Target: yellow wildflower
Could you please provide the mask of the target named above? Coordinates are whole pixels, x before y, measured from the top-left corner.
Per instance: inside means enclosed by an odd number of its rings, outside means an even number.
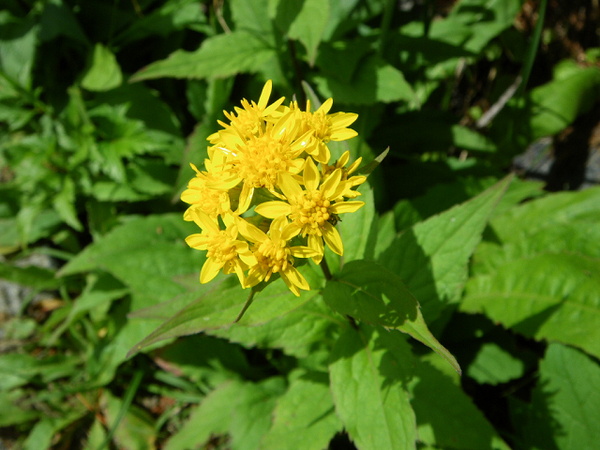
[[[246,287],[252,287],[263,281],[268,281],[273,273],[278,273],[293,294],[300,296],[299,289],[310,290],[310,286],[304,277],[294,266],[294,257],[305,258],[316,256],[316,252],[305,246],[289,246],[289,241],[298,234],[298,229],[290,225],[285,217],[279,217],[271,222],[268,235],[256,227],[240,218],[238,222],[240,234],[253,243],[252,252],[256,260],[255,264],[250,266],[246,282]]]
[[[311,103],[309,99],[307,102],[306,111],[301,111],[298,107],[297,103],[293,103],[291,109],[298,114],[302,123],[304,131],[313,130],[313,141],[306,151],[309,154],[317,161],[321,163],[327,164],[331,156],[330,151],[326,144],[331,141],[342,141],[350,139],[357,136],[357,132],[347,127],[351,125],[357,118],[358,114],[340,112],[332,114],[328,114],[333,104],[333,100],[329,97],[315,112],[311,112]]]
[[[259,204],[254,210],[259,214],[268,218],[288,217],[292,220],[289,228],[297,234],[302,233],[303,238],[308,235],[308,246],[318,254],[314,259],[319,264],[324,252],[324,240],[330,249],[339,255],[343,255],[343,246],[341,238],[333,223],[339,214],[357,211],[365,203],[360,201],[344,201],[344,196],[348,196],[351,186],[348,181],[341,181],[342,169],[337,169],[323,179],[311,158],[309,157],[304,168],[303,177],[305,190],[291,174],[283,173],[279,174],[279,186],[287,201],[272,201]]]
[[[214,279],[221,269],[226,274],[235,272],[242,286],[246,286],[244,271],[251,265],[256,265],[256,259],[249,250],[247,242],[238,239],[238,228],[232,215],[227,215],[223,218],[226,225],[226,230],[221,230],[217,221],[200,210],[196,209],[191,211],[190,215],[196,224],[202,229],[202,233],[192,234],[186,238],[186,242],[190,247],[201,250],[207,250],[207,259],[201,270],[200,282],[204,284]]]
[[[349,162],[350,152],[346,151],[341,156],[333,165],[325,164],[321,164],[321,168],[322,178],[332,173],[337,169],[342,169],[342,181],[348,180],[351,187],[356,187],[365,182],[367,177],[363,175],[357,175],[351,176],[359,166],[362,161],[362,157],[360,157],[347,168],[344,166]],[[349,190],[344,196],[348,198],[355,198],[361,195],[357,190]]]
[[[272,81],[268,80],[264,86],[259,99],[258,104],[253,101],[249,102],[243,98],[241,102],[243,108],[234,107],[235,113],[224,111],[225,116],[230,120],[229,125],[219,120],[218,122],[225,130],[229,129],[233,129],[243,135],[256,135],[263,124],[263,120],[271,115],[284,101],[286,97],[282,97],[270,105],[267,104],[272,91]],[[221,131],[210,135],[208,139],[213,145],[218,144]]]
[[[293,114],[289,113],[280,118],[275,124],[265,124],[265,131],[260,130],[258,136],[242,136],[233,130],[225,130],[221,135],[223,142],[223,147],[217,147],[227,158],[224,170],[230,174],[220,182],[212,184],[212,188],[227,190],[232,188],[243,181],[237,213],[241,214],[249,208],[253,193],[255,188],[266,188],[276,194],[275,188],[278,174],[283,172],[296,174],[301,171],[304,161],[300,156],[305,150],[312,131],[307,132],[301,136],[297,136],[298,127]]]

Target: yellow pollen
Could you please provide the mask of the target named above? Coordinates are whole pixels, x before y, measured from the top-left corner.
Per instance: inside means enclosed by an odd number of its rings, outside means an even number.
[[[294,259],[291,255],[291,251],[287,247],[287,243],[282,240],[278,242],[274,242],[270,239],[267,239],[254,247],[253,253],[257,260],[262,272],[266,273],[265,281],[269,280],[272,273],[276,273],[287,270],[289,265],[293,265]]]
[[[331,202],[322,196],[321,191],[314,191],[310,193],[306,193],[299,197],[293,208],[290,219],[302,227],[302,236],[311,235],[315,235],[322,236],[322,226],[330,219],[331,215],[328,209],[331,204]]]
[[[267,134],[249,140],[238,158],[234,163],[234,169],[243,180],[253,187],[262,187],[273,188],[277,182],[277,177],[278,173],[287,171],[291,164],[291,160],[288,156],[288,147],[284,142],[275,139]]]
[[[207,257],[213,257],[217,263],[230,261],[236,257],[236,249],[234,245],[234,241],[226,231],[222,230],[217,234],[212,235],[210,241],[207,245]]]

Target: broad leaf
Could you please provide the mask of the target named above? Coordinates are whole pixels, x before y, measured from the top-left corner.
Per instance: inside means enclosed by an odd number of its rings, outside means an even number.
[[[422,307],[425,318],[430,322],[438,318],[447,305],[458,301],[464,284],[467,279],[467,266],[471,255],[477,245],[489,217],[513,178],[509,176],[473,199],[415,225],[401,234],[379,258],[380,263],[399,276],[417,299]]]
[[[395,331],[388,332],[380,328],[376,330],[363,325],[359,330],[349,327],[339,338],[331,353],[330,366],[330,382],[336,411],[349,435],[359,450],[408,450],[415,449],[416,433],[415,417],[404,384],[410,379],[413,364],[410,350],[401,334]]]
[[[261,450],[319,450],[327,448],[329,442],[334,435],[342,429],[342,425],[335,412],[327,374],[316,372],[308,372],[300,374],[296,374],[296,378],[291,382],[287,391],[278,400],[273,413],[273,426],[263,438],[261,444]]]
[[[600,367],[597,362],[577,350],[558,344],[552,344],[548,347],[545,357],[540,364],[540,376],[532,395],[532,404],[525,408],[521,414],[515,415],[514,422],[516,427],[524,437],[527,448],[539,448],[554,450],[592,449],[596,447],[600,439],[600,430],[597,425],[600,418],[600,393],[597,388],[600,383]]]
[[[443,357],[460,373],[460,368],[454,357],[444,348],[430,332],[422,316],[418,302],[411,294],[397,275],[374,262],[362,261],[354,261],[346,265],[339,275],[332,280],[328,281],[324,293],[325,300],[328,305],[343,316],[388,328],[395,328],[410,335],[431,348]]]
[[[81,86],[86,89],[92,91],[105,91],[113,89],[121,85],[123,78],[122,72],[114,54],[111,50],[101,44],[96,44],[94,50],[91,63],[81,82]]]
[[[218,35],[205,40],[200,48],[194,52],[188,52],[179,50],[170,55],[167,59],[153,63],[139,71],[130,78],[130,82],[164,77],[185,78],[224,78],[240,73],[253,73],[258,71],[265,62],[275,56],[274,49],[261,38],[251,33],[243,31],[236,31],[231,33]]]
[[[533,257],[514,260],[503,266],[493,274],[477,276],[469,281],[460,309],[466,312],[486,314],[490,318],[527,336],[566,343],[577,346],[600,358],[600,260],[569,253],[558,254],[543,254]]]
[[[415,377],[410,383],[411,402],[416,415],[419,440],[436,448],[448,448],[466,450],[509,450],[509,448],[498,435],[492,426],[475,405],[472,400],[460,387],[460,381],[455,373],[446,371],[446,366],[436,365],[437,360],[426,356],[419,361],[416,367]]]

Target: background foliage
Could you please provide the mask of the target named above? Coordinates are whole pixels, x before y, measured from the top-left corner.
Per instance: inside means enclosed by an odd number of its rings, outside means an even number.
[[[594,22],[600,15],[597,2],[542,0],[385,1],[381,0],[0,0],[0,269],[2,302],[0,339],[0,434],[6,447],[33,450],[73,448],[184,449],[508,449],[594,449],[600,438],[600,226],[600,190],[595,167],[600,45]],[[334,98],[334,109],[358,113],[357,138],[331,149],[370,161],[389,146],[390,153],[361,189],[366,206],[337,225],[345,243],[344,258],[327,255],[333,278],[328,280],[314,264],[302,268],[313,289],[295,298],[280,281],[270,285],[259,295],[239,324],[231,325],[248,296],[233,279],[222,276],[206,286],[197,282],[204,255],[183,243],[195,226],[183,221],[179,195],[193,173],[188,163],[201,164],[206,154],[206,138],[241,97],[256,100],[266,79],[272,79],[278,94],[301,101]]]

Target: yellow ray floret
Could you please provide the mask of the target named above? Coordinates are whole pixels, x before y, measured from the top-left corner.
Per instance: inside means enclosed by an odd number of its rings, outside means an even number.
[[[272,221],[267,234],[242,219],[238,219],[239,231],[245,238],[253,244],[251,251],[257,262],[250,267],[246,281],[246,287],[252,287],[263,281],[268,281],[273,273],[278,273],[293,294],[300,296],[299,289],[310,290],[310,286],[304,277],[294,266],[294,258],[308,258],[316,256],[316,252],[305,246],[289,246],[289,240],[299,233],[296,228],[292,228],[285,217],[280,217]]]
[[[303,178],[305,190],[294,177],[286,173],[279,174],[279,186],[285,197],[286,201],[271,201],[260,204],[254,210],[259,214],[268,218],[288,217],[292,221],[290,227],[292,231],[303,236],[308,236],[308,246],[319,254],[314,259],[319,264],[324,252],[323,240],[330,249],[339,255],[343,255],[343,246],[341,238],[333,223],[335,217],[339,214],[357,211],[365,203],[360,201],[344,201],[344,197],[351,188],[350,182],[341,180],[342,173],[341,169],[337,169],[322,180],[320,174],[312,159],[308,158],[304,169]]]
[[[207,250],[207,258],[200,275],[200,282],[204,284],[214,279],[221,269],[226,274],[235,272],[242,286],[246,286],[244,272],[248,266],[256,264],[256,260],[250,251],[247,242],[238,239],[238,228],[232,215],[225,216],[226,230],[220,229],[218,222],[200,210],[192,210],[191,215],[195,223],[202,229],[202,233],[190,235],[186,238],[186,242],[190,247],[201,250]]]

